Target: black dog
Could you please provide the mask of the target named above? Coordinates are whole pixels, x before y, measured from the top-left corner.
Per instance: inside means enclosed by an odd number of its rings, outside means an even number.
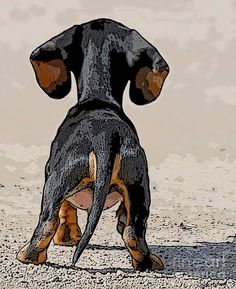
[[[29,243],[18,252],[17,257],[21,262],[39,264],[45,262],[47,257],[47,249],[53,237],[56,245],[77,245],[73,258],[74,265],[87,245],[96,227],[103,209],[107,209],[120,201],[121,203],[117,213],[118,220],[117,229],[131,255],[133,267],[140,270],[151,269],[163,269],[163,264],[160,258],[151,254],[145,239],[147,218],[149,214],[150,198],[149,181],[147,163],[144,151],[141,147],[134,126],[124,113],[122,109],[122,97],[126,84],[130,79],[130,97],[133,102],[139,105],[149,103],[157,98],[169,70],[168,66],[157,50],[134,30],[114,21],[106,19],[99,19],[80,25],[76,25],[67,30],[38,47],[31,55],[30,59],[34,68],[39,85],[50,97],[59,99],[67,95],[71,87],[71,71],[75,76],[78,92],[78,104],[71,108],[59,129],[51,147],[51,153],[45,169],[45,181],[39,222]],[[87,210],[88,214],[87,225],[82,236],[77,221],[76,208]]]

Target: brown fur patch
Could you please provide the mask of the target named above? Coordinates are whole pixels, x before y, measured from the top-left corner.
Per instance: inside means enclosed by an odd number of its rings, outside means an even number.
[[[50,221],[49,223],[44,226],[43,233],[42,237],[37,242],[35,245],[35,247],[39,249],[39,253],[40,252],[44,250],[49,246],[50,242],[54,235],[58,226],[58,224],[59,223]]]
[[[62,204],[59,212],[60,224],[64,224],[65,223],[69,224],[73,224],[77,223],[77,210],[71,206],[69,202],[68,201],[64,201]]]
[[[57,85],[62,85],[68,78],[68,74],[65,65],[63,61],[59,59],[55,59],[57,60],[47,61],[48,62],[40,61],[35,61],[33,60],[31,61],[35,71],[39,85],[49,93],[50,93],[55,89]]]
[[[54,234],[58,225],[56,219],[55,222],[49,221],[45,226],[43,230],[43,232],[39,239],[37,239],[36,243],[30,243],[26,244],[23,248],[21,248],[17,255],[17,259],[24,263],[32,263],[37,265],[46,262],[47,256],[47,249]]]
[[[111,185],[113,185],[117,187],[119,191],[123,198],[124,205],[126,209],[127,215],[127,225],[130,221],[130,203],[129,194],[126,186],[123,180],[119,179],[113,179]]]
[[[96,156],[94,152],[92,152],[94,151],[90,152],[89,157],[89,174],[91,179],[94,180],[96,179]]]
[[[138,72],[135,79],[135,84],[138,89],[142,89],[145,98],[149,101],[151,101],[158,97],[160,93],[165,79],[168,74],[168,70],[164,68],[159,70],[160,71],[153,71],[148,67],[142,67]]]
[[[76,224],[69,224],[63,223],[65,224],[60,225],[53,239],[53,241],[55,245],[68,246],[73,246],[77,245],[81,237],[81,231],[78,225]]]
[[[164,69],[163,70],[152,72],[154,71],[152,71],[147,74],[146,78],[148,82],[148,90],[150,91],[154,98],[155,98],[159,95],[165,79],[168,73],[168,71]]]
[[[135,258],[132,258],[132,264],[134,269],[138,270],[142,270],[142,271],[147,269],[156,270],[163,270],[165,266],[164,265],[163,261],[157,256],[153,254],[150,253],[144,257],[143,260],[139,261],[135,260]]]
[[[28,243],[23,247],[21,248],[17,254],[16,258],[23,263],[27,264],[32,263],[36,265],[38,265],[46,262],[47,256],[47,251],[46,249],[40,252],[32,245],[32,244]]]
[[[151,70],[150,68],[146,66],[147,67],[142,67],[137,73],[135,80],[135,84],[137,88],[141,89],[144,88],[145,84],[145,80],[147,75]]]
[[[64,201],[62,204],[59,212],[60,224],[57,230],[53,240],[54,240],[54,244],[59,245],[61,245],[72,246],[77,244],[81,236],[81,231],[78,225],[77,224],[77,210],[73,207],[72,207],[68,201]]]
[[[112,185],[113,181],[118,180],[118,176],[120,169],[121,159],[120,154],[116,154],[113,167],[111,179],[111,183]]]
[[[94,180],[96,179],[96,162],[97,162],[95,153],[92,150],[89,155],[89,174],[91,179]],[[121,162],[120,155],[118,154],[116,154],[113,167],[111,179],[111,184],[112,182],[112,181],[118,178],[118,176],[120,169],[120,160]]]
[[[132,249],[129,248],[129,251],[133,259],[139,263],[143,260],[144,256],[142,252],[140,250],[136,250]]]

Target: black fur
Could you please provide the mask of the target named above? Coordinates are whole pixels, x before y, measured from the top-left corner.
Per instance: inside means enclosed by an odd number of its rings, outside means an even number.
[[[149,213],[150,199],[149,183],[147,163],[144,151],[141,147],[134,125],[124,113],[122,107],[123,90],[130,79],[130,96],[132,101],[137,104],[144,104],[148,102],[143,96],[142,91],[137,89],[134,84],[134,79],[137,72],[141,67],[146,66],[152,69],[167,67],[166,63],[157,50],[134,30],[130,29],[119,23],[108,19],[99,19],[80,25],[76,25],[48,41],[36,49],[31,55],[30,60],[48,61],[55,59],[60,59],[64,61],[66,68],[74,74],[76,80],[78,93],[78,103],[70,109],[65,119],[59,128],[52,144],[50,156],[45,169],[45,183],[39,223],[31,240],[32,245],[43,236],[43,229],[46,223],[57,218],[60,204],[67,196],[70,191],[85,177],[89,175],[89,168],[88,157],[90,152],[94,151],[97,157],[97,178],[94,184],[94,204],[90,212],[86,228],[81,240],[78,245],[73,260],[74,264],[88,243],[97,224],[109,189],[110,178],[115,155],[119,153],[121,157],[121,168],[119,177],[127,186],[132,207],[132,218],[131,223],[134,227],[138,238],[144,238],[146,227],[146,221]],[[68,81],[47,95],[54,98],[62,98],[70,91],[70,76]],[[121,226],[120,233],[124,231],[124,222]]]

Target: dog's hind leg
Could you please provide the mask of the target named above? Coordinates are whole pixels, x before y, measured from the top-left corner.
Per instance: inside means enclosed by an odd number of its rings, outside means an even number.
[[[116,212],[116,216],[118,220],[117,223],[117,230],[119,233],[119,234],[123,235],[124,229],[126,224],[127,214],[126,209],[123,201],[120,205]]]
[[[127,217],[125,226],[123,232],[123,239],[125,244],[131,255],[132,259],[132,264],[135,269],[143,271],[147,269],[156,270],[162,270],[164,267],[162,260],[158,257],[150,252],[145,236],[146,234],[147,219],[149,214],[149,207],[150,203],[145,197],[149,188],[139,183],[135,183],[126,187],[124,199],[124,203],[127,213]]]
[[[162,270],[164,265],[160,258],[151,253],[146,241],[146,232],[147,220],[149,215],[150,201],[150,194],[149,181],[146,158],[143,150],[137,147],[132,149],[124,149],[123,158],[121,162],[121,168],[119,186],[120,192],[123,197],[123,203],[118,210],[117,214],[118,218],[118,223],[117,228],[120,233],[122,233],[122,237],[127,248],[132,258],[132,264],[135,270],[144,270],[148,269],[155,270],[155,269]]]
[[[71,206],[69,202],[65,200],[62,204],[59,212],[60,224],[53,239],[54,244],[56,245],[69,246],[76,246],[81,237],[81,232],[80,228],[77,223],[77,209],[72,206]]]

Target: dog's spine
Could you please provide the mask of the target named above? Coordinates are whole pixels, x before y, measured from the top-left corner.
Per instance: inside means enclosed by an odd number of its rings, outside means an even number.
[[[94,148],[94,152],[96,156],[96,178],[94,183],[93,204],[90,212],[89,213],[85,230],[78,244],[74,253],[72,262],[73,266],[74,266],[84,250],[88,244],[94,232],[101,215],[109,189],[113,165],[115,157],[114,144],[112,144],[112,138],[108,138],[104,135],[100,135],[99,139],[96,140],[96,145]]]

